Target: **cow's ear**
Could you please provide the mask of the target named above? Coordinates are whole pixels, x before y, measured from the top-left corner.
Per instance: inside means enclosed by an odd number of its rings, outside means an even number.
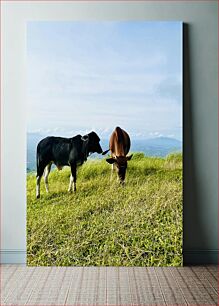
[[[80,138],[84,141],[88,141],[89,137],[88,135],[85,135]]]
[[[113,164],[116,160],[113,158],[107,158],[106,160],[109,164]]]
[[[131,160],[131,159],[133,155],[132,153],[131,155],[126,157],[127,161]]]

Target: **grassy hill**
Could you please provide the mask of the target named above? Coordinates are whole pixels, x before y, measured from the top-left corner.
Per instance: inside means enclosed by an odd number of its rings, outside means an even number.
[[[27,259],[28,265],[56,266],[86,266],[90,265],[111,266],[182,266],[182,154],[173,154],[163,158],[145,157],[143,153],[135,153],[128,166],[125,187],[118,185],[116,173],[110,183],[110,165],[103,160],[97,160],[87,161],[82,167],[78,168],[77,193],[68,194],[67,190],[69,182],[70,169],[66,168],[61,171],[55,170],[49,176],[50,193],[46,194],[43,179],[41,185],[41,200],[35,200],[35,174],[27,174]]]

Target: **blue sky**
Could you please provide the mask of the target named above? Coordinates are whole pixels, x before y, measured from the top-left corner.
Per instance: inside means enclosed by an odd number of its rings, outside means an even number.
[[[28,22],[27,27],[27,87],[28,109],[28,132],[41,132],[49,135],[72,136],[79,133],[83,134],[94,129],[102,137],[108,137],[116,126],[120,126],[129,132],[132,137],[139,138],[149,138],[165,136],[182,139],[182,22],[109,22],[96,22]]]

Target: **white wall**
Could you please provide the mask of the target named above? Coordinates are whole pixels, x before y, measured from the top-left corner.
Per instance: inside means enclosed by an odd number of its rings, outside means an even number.
[[[185,38],[187,61],[188,65],[186,66],[188,78],[184,79],[186,86],[184,114],[185,160],[184,205],[184,253],[190,257],[195,254],[199,256],[207,255],[204,260],[210,261],[210,254],[217,258],[217,224],[218,220],[217,205],[217,101],[218,94],[217,89],[217,1],[143,1],[123,2],[89,1],[85,2],[53,1],[44,2],[30,1],[3,1],[2,6],[2,82],[2,107],[1,116],[2,128],[1,150],[2,154],[1,167],[2,188],[1,193],[1,248],[2,262],[6,263],[25,262],[26,238],[26,198],[25,194],[26,178],[26,123],[25,74],[25,30],[26,22],[32,20],[173,20],[180,20],[188,24],[188,32]]]

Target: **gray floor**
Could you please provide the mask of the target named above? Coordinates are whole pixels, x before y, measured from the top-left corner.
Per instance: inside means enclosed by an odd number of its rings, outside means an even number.
[[[218,305],[218,271],[217,266],[184,267],[180,268],[166,267],[132,268],[116,267],[27,267],[20,265],[1,265],[1,305],[99,305],[184,305]]]

